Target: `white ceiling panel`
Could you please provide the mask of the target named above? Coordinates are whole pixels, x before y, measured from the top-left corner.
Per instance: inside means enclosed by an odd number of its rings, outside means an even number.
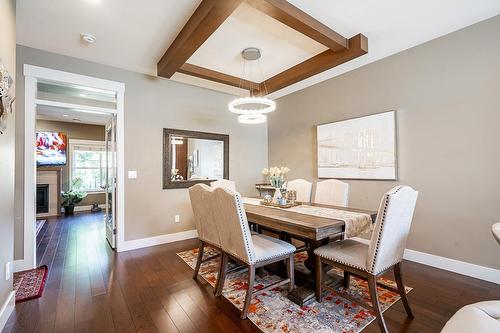
[[[126,0],[17,0],[17,38],[19,44],[117,67],[152,75],[156,75],[156,64],[202,0],[146,0],[142,1]],[[90,46],[80,41],[80,34],[86,32],[93,34],[96,38],[96,42]]]
[[[36,118],[42,120],[46,120],[67,122],[87,124],[102,125],[108,125],[111,119],[111,114],[101,113],[96,112],[82,111],[77,109],[63,108],[51,106],[41,105],[37,105],[37,111]]]

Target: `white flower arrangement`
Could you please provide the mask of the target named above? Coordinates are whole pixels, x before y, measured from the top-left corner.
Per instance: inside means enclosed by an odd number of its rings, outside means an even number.
[[[273,187],[280,189],[282,188],[285,181],[285,174],[286,174],[291,170],[287,167],[279,167],[275,166],[270,168],[265,168],[262,170],[262,174],[269,177],[269,181]]]

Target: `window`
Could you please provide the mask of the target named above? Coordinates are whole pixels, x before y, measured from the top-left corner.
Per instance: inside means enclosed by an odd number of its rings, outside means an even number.
[[[70,152],[71,156],[70,175],[71,184],[75,178],[82,178],[82,190],[92,192],[103,191],[100,185],[104,185],[106,181],[106,161],[105,142],[81,140],[70,140]]]

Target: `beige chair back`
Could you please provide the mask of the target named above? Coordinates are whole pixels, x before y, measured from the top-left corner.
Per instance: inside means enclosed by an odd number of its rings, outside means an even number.
[[[214,196],[212,188],[204,184],[197,184],[189,188],[189,194],[199,239],[220,248],[220,240],[216,221],[213,212],[213,208]]]
[[[492,227],[492,233],[497,242],[500,244],[500,223],[494,223]]]
[[[368,273],[377,274],[394,265],[402,261],[411,224],[418,194],[418,192],[408,186],[396,186],[385,194],[382,200],[379,208],[375,227],[368,250],[367,267]]]
[[[236,191],[235,184],[235,182],[230,180],[224,179],[220,179],[210,183],[210,186],[213,188],[224,187],[229,189],[232,191]]]
[[[311,202],[312,184],[312,183],[306,180],[302,179],[296,179],[287,182],[286,187],[287,190],[292,190],[296,191],[297,195],[297,196],[296,200],[302,202]]]
[[[215,202],[214,209],[214,215],[217,221],[222,250],[227,253],[249,264],[255,263],[255,253],[250,231],[243,204],[239,193],[231,191],[224,187],[214,189]]]
[[[329,179],[324,181],[318,182],[316,184],[316,188],[314,200],[314,203],[344,207],[348,207],[349,193],[349,184],[335,179]]]

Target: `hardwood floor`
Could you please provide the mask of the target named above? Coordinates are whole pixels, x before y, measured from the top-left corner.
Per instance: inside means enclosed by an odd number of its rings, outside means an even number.
[[[44,293],[42,298],[18,304],[2,332],[214,332],[256,332],[256,327],[248,320],[240,320],[238,312],[226,299],[214,297],[212,287],[201,279],[196,281],[191,278],[192,271],[174,253],[196,247],[197,240],[189,240],[138,250],[120,253],[113,252],[106,243],[102,214],[79,214],[74,217],[48,220],[37,238],[37,262],[49,266],[49,274]],[[414,289],[408,296],[416,319],[408,320],[400,301],[384,313],[389,332],[438,332],[450,316],[463,305],[483,300],[500,299],[500,286],[490,283],[409,262],[403,265],[405,282]],[[378,325],[374,322],[362,332],[378,332]]]

